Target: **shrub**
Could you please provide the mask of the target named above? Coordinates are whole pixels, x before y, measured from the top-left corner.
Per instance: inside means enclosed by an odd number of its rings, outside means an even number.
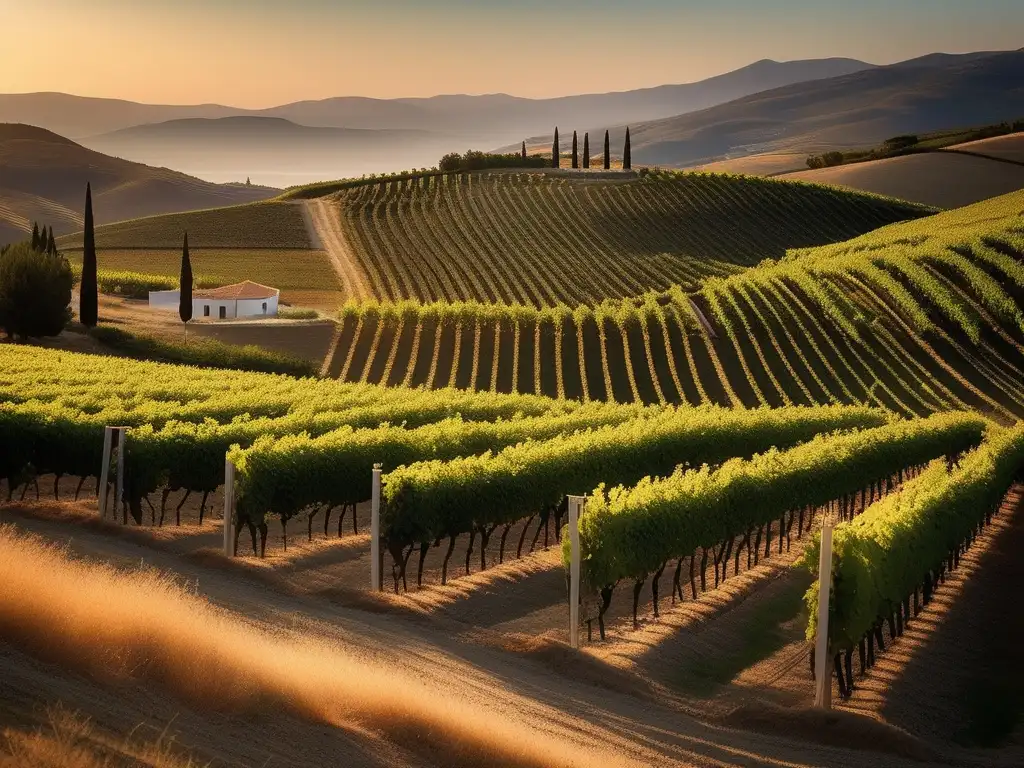
[[[24,338],[59,335],[71,317],[70,301],[73,279],[70,265],[62,255],[55,256],[32,249],[29,243],[20,243],[9,248],[0,259],[0,325],[10,338]]]
[[[496,153],[486,153],[474,150],[468,150],[463,156],[458,153],[450,153],[441,158],[438,167],[440,171],[448,173],[472,171],[499,168],[506,168],[529,167],[535,168],[546,167],[551,164],[551,159],[538,155],[530,155],[524,156],[519,153],[500,154]]]
[[[302,308],[280,307],[277,314],[279,318],[296,320],[309,319],[317,319],[320,315],[315,309]]]

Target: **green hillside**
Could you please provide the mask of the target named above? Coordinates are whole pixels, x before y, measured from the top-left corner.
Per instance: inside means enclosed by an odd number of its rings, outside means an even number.
[[[96,243],[98,248],[117,249],[147,249],[180,247],[183,232],[188,231],[191,244],[205,248],[251,248],[300,249],[311,247],[300,207],[286,202],[269,201],[259,203],[207,209],[139,218],[96,227]],[[62,249],[79,250],[82,244],[81,231],[58,239],[58,244]]]
[[[596,400],[781,405],[787,403],[866,402],[918,414],[953,408],[977,409],[1005,422],[1024,416],[1024,318],[1018,308],[1024,291],[1024,191],[965,208],[890,226],[843,243],[790,251],[783,257],[724,279],[711,279],[696,293],[677,288],[603,304],[539,309],[521,305],[380,303],[350,303],[329,368],[333,375],[351,381],[537,393]]]
[[[812,185],[724,175],[642,171],[638,174],[484,173],[429,177],[354,187],[331,196],[349,251],[373,293],[380,299],[503,301],[538,306],[590,303],[681,285],[689,290],[710,276],[726,276],[766,258],[780,257],[790,248],[841,241],[893,222],[925,215],[929,210],[911,204]]]

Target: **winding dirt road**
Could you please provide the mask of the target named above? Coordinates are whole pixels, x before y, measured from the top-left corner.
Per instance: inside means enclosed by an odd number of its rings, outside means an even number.
[[[372,297],[373,293],[358,262],[347,241],[338,219],[338,211],[329,203],[321,198],[301,202],[309,236],[312,247],[322,249],[327,253],[338,276],[345,298],[363,299]]]

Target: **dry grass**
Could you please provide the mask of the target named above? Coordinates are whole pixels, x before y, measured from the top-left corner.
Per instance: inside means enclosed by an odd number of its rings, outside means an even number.
[[[947,152],[932,152],[807,171],[783,175],[778,178],[799,180],[835,185],[861,191],[871,192],[942,208],[961,207],[1024,188],[1024,167],[989,159]],[[962,145],[967,150],[971,145]]]
[[[765,176],[806,168],[806,153],[766,153],[722,160],[698,166],[697,170],[724,173],[734,173]]]
[[[163,733],[154,743],[130,737],[119,743],[113,743],[97,732],[88,719],[57,704],[47,708],[47,727],[32,732],[4,729],[0,743],[0,768],[148,768],[198,768],[198,764],[190,757],[179,754],[180,750]]]
[[[996,137],[969,142],[951,147],[951,149],[975,152],[989,156],[1019,162],[1024,162],[1024,133],[1017,133],[1008,135]]]
[[[333,646],[272,636],[237,621],[163,574],[153,570],[124,570],[72,560],[67,552],[7,526],[0,529],[0,581],[6,586],[0,594],[0,639],[43,658],[103,679],[134,678],[157,684],[198,707],[239,712],[279,711],[355,732],[372,731],[426,757],[429,762],[460,766],[501,765],[511,766],[612,765],[612,758],[568,745],[526,728],[508,713],[496,718],[455,700],[442,701],[420,681],[350,656]]]

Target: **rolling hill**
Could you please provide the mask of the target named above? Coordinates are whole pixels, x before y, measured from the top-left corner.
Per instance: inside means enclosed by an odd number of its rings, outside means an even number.
[[[41,128],[17,124],[0,124],[0,244],[22,239],[30,232],[33,219],[52,227],[57,234],[72,232],[81,228],[86,183],[92,183],[95,216],[99,224],[158,213],[214,207],[267,199],[278,191],[269,188],[214,184],[164,168],[155,168],[104,155]]]
[[[781,257],[787,249],[839,241],[895,221],[928,214],[929,208],[806,184],[699,174],[531,172],[478,173],[367,182],[308,202],[277,201],[145,218],[96,228],[97,244],[117,268],[148,272],[156,270],[153,249],[173,249],[185,230],[197,249],[249,249],[253,270],[261,269],[261,249],[327,249],[346,298],[393,300],[502,302],[540,307],[603,301],[679,284],[693,288],[710,276],[726,276],[766,258]],[[63,248],[80,248],[80,234],[59,239]],[[160,273],[174,266],[161,260]],[[242,274],[244,260],[234,268]]]
[[[697,112],[631,125],[633,163],[688,166],[751,154],[794,152],[805,154],[878,143],[895,135],[926,132],[951,126],[989,124],[1020,117],[1024,111],[1024,51],[935,56],[869,69],[828,79],[800,83],[758,93]],[[612,127],[613,145],[621,148],[624,127]],[[533,140],[543,145],[544,135]]]
[[[1014,152],[1024,155],[1024,134],[958,145],[955,150],[944,150],[783,174],[780,178],[828,184],[895,197],[941,208],[957,208],[1024,188],[1024,161],[1016,164],[985,156],[992,147],[1011,156]]]
[[[891,222],[925,214],[926,210],[899,202],[829,190],[821,187],[715,175],[639,173],[583,174],[545,172],[481,173],[355,187],[325,199],[341,226],[340,239],[363,283],[374,298],[522,303],[535,306],[592,303],[677,284],[692,288],[711,276],[725,276],[767,258],[783,256],[787,248],[835,242]]]

